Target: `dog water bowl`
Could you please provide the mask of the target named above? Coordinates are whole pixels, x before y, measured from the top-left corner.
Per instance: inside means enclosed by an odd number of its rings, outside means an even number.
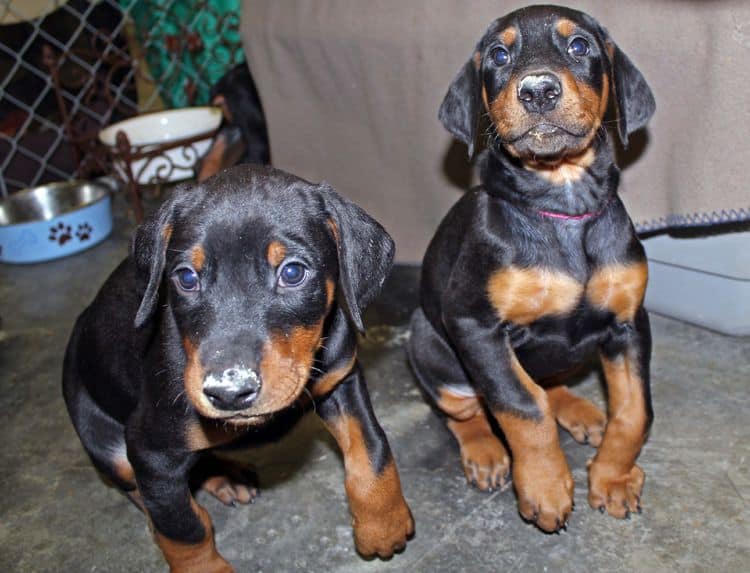
[[[144,114],[113,124],[101,130],[99,134],[100,141],[112,149],[116,158],[115,167],[123,179],[128,180],[125,161],[117,147],[117,132],[124,131],[131,146],[131,154],[135,155],[131,163],[132,173],[137,183],[143,185],[166,181],[177,181],[192,177],[195,163],[209,148],[214,134],[221,122],[222,116],[220,107],[204,107],[184,108]]]
[[[0,203],[0,262],[11,263],[34,263],[63,257],[86,249],[100,242],[108,236],[112,229],[111,199],[108,187],[96,182],[72,181],[53,183],[14,193]]]

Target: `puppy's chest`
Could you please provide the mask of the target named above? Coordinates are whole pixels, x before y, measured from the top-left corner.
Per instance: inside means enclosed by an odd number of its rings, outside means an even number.
[[[647,268],[645,262],[638,261],[629,263],[614,263],[597,266],[582,277],[563,270],[539,266],[529,266],[523,267],[515,265],[499,268],[490,274],[487,284],[487,295],[493,310],[501,322],[522,326],[527,326],[547,318],[560,319],[569,318],[578,321],[591,314],[607,315],[619,322],[632,322],[644,296],[647,279]]]

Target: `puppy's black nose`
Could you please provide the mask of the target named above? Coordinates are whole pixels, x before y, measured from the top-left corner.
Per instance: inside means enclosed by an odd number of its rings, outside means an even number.
[[[518,92],[518,97],[525,109],[530,112],[539,113],[543,113],[553,110],[556,106],[562,93],[562,86],[560,80],[554,75],[547,72],[542,74],[530,74],[522,78],[519,83]]]
[[[222,373],[210,374],[205,378],[203,385],[203,392],[214,407],[220,410],[237,411],[248,409],[259,393],[261,384],[258,375],[252,370],[239,366],[226,369]]]

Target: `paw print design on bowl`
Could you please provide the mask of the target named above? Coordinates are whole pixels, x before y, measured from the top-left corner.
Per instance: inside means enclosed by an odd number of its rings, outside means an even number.
[[[0,202],[0,264],[22,264],[42,262],[57,259],[80,252],[100,243],[109,236],[112,228],[111,192],[115,189],[106,179],[90,181],[70,180],[49,183],[36,187],[15,192]]]
[[[49,240],[53,242],[57,242],[61,247],[66,243],[73,238],[71,226],[66,224],[60,221],[56,226],[51,227],[50,230]]]
[[[81,242],[89,240],[93,231],[92,227],[91,227],[87,221],[78,225],[75,235]]]

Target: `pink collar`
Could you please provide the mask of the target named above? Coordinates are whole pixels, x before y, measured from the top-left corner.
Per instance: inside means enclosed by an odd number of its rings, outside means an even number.
[[[594,212],[589,212],[577,215],[570,215],[556,212],[540,210],[538,214],[542,216],[552,218],[566,220],[585,220],[599,215],[602,211]]]
[[[598,216],[605,211],[613,199],[611,197],[602,207],[601,209],[595,212],[588,212],[577,215],[571,215],[557,212],[542,210],[536,211],[540,216],[563,220],[574,220],[578,221],[585,220]]]

